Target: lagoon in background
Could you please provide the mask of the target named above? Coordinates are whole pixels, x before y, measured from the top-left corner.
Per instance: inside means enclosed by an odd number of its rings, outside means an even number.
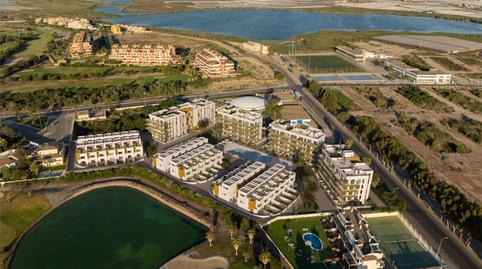
[[[267,10],[263,9],[229,10],[204,10],[184,12],[151,14],[140,15],[124,13],[117,7],[97,8],[97,11],[117,14],[121,17],[105,19],[112,23],[119,23],[146,26],[154,26],[234,36],[251,39],[266,40],[284,40],[300,34],[315,32],[322,30],[340,30],[345,31],[368,30],[406,31],[415,32],[439,32],[465,34],[482,34],[482,24],[445,20],[425,17],[399,16],[383,14],[327,14],[288,10]]]
[[[150,269],[158,267],[183,251],[203,241],[206,230],[203,226],[173,211],[164,205],[142,193],[128,188],[112,187],[88,192],[72,199],[49,214],[30,230],[20,242],[16,251],[11,268],[61,269],[68,268],[143,268]]]

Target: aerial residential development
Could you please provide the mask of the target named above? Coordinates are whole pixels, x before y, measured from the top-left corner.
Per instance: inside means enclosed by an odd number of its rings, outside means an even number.
[[[120,268],[207,269],[482,269],[480,250],[482,243],[482,180],[482,5],[476,0],[401,1],[393,0],[322,1],[316,0],[225,0],[221,1],[93,0],[0,0],[0,269]]]

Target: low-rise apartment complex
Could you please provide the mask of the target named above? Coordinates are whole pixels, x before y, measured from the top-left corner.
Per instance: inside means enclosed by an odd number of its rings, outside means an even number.
[[[37,156],[40,160],[42,166],[45,167],[49,167],[62,166],[64,163],[64,159],[62,151],[60,150],[58,145],[52,144],[45,144],[37,148],[35,152]]]
[[[251,41],[247,41],[249,42],[243,42],[242,47],[243,45],[243,48],[253,52],[260,53],[265,55],[269,54],[269,48],[267,45],[263,45],[263,44]]]
[[[316,175],[319,177],[335,204],[341,206],[348,204],[346,203],[357,201],[364,204],[368,198],[373,175],[373,171],[370,166],[360,160],[359,156],[349,149],[345,149],[345,145],[341,144],[332,145],[324,144],[318,161],[316,167]]]
[[[144,33],[148,32],[145,27],[139,26],[130,25],[124,24],[114,24],[112,25],[111,26],[111,32],[114,34],[122,34],[126,32],[140,33]]]
[[[229,59],[220,53],[220,52],[207,48],[204,49],[196,54],[194,64],[200,71],[204,77],[213,78],[223,78],[236,77],[237,75],[235,68],[234,62]]]
[[[120,61],[125,64],[128,64],[144,66],[162,66],[176,64],[180,64],[182,61],[181,57],[176,55],[176,49],[173,45],[159,44],[154,45],[152,44],[124,44],[120,45],[116,44],[112,46],[110,54],[109,59],[113,60]]]
[[[91,56],[95,53],[96,49],[96,44],[94,39],[91,33],[89,32],[81,31],[83,32],[76,33],[73,38],[70,44],[68,49],[68,53],[70,57],[75,58],[87,57]]]
[[[235,204],[242,209],[258,215],[276,215],[281,213],[289,207],[298,196],[297,192],[294,185],[295,179],[295,173],[287,170],[285,166],[281,164],[276,164],[268,168],[265,164],[258,162],[248,162],[222,177],[214,181],[212,189],[213,194],[226,201]]]
[[[130,131],[126,132],[122,132],[108,133],[95,135],[79,136],[76,142],[76,161],[79,166],[95,166],[110,165],[136,161],[144,158],[144,153],[141,139],[138,131]]]
[[[236,142],[247,145],[257,144],[262,138],[262,130],[263,118],[261,113],[243,110],[235,106],[228,105],[217,109],[216,114],[216,122],[222,126],[222,136]]]
[[[199,99],[182,104],[178,106],[162,110],[149,114],[149,119],[147,119],[147,128],[155,140],[159,142],[164,143],[187,134],[190,130],[198,128],[198,125],[201,120],[206,120],[210,123],[215,122],[215,106],[214,102],[203,99]]]
[[[203,182],[212,178],[220,171],[224,153],[214,148],[214,145],[208,143],[207,138],[199,137],[169,148],[155,155],[153,159],[153,166],[157,169],[167,173],[182,180],[194,183]]]
[[[73,29],[79,29],[92,30],[96,29],[89,20],[82,18],[78,18],[56,17],[46,17],[44,18],[36,18],[35,21],[36,24],[42,23],[50,25],[60,26]]]
[[[422,71],[416,68],[407,65],[401,61],[384,61],[385,68],[394,73],[398,76],[406,78],[415,84],[448,84],[452,83],[451,74],[447,74],[439,71],[438,70]]]
[[[269,130],[267,150],[287,159],[291,160],[295,157],[301,157],[308,165],[312,164],[315,155],[318,151],[325,139],[325,135],[322,130],[312,127],[305,123],[294,120],[279,120],[272,122],[269,126]]]

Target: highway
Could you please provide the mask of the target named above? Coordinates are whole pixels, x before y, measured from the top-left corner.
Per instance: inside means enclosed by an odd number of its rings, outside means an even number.
[[[406,202],[406,211],[403,213],[410,222],[423,236],[435,250],[442,238],[447,237],[450,239],[443,242],[441,250],[441,256],[450,268],[459,268],[463,269],[476,268],[482,268],[482,263],[471,248],[465,246],[442,222],[435,214],[432,210],[427,208],[423,202],[410,190],[403,184],[401,178],[395,174],[390,172],[368,148],[362,143],[340,122],[322,106],[320,102],[313,97],[305,88],[300,91],[302,98],[302,102],[304,107],[307,111],[319,125],[323,122],[336,129],[337,133],[343,138],[352,138],[354,142],[353,147],[355,151],[366,156],[370,156],[373,161],[371,165],[374,170],[390,188],[398,188],[396,194]],[[283,72],[289,83],[293,88],[300,89],[299,83],[285,70],[277,62],[270,61],[279,71]]]

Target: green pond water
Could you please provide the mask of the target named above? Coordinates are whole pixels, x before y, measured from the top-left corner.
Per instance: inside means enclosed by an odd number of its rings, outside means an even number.
[[[87,268],[156,268],[181,252],[204,240],[206,229],[198,223],[179,214],[162,204],[139,192],[131,189],[114,187],[92,191],[75,198],[53,211],[34,227],[20,242],[11,267],[15,269],[36,268],[62,269]]]

